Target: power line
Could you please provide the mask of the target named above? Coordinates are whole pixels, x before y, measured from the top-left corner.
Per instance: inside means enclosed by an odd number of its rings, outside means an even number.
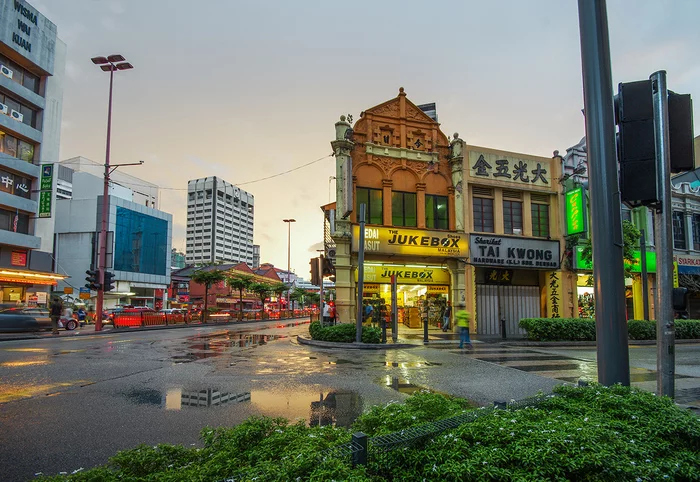
[[[282,176],[309,166],[334,156],[330,154],[323,157],[288,170],[276,174],[253,180],[240,183],[234,183],[231,185],[238,187],[263,181]],[[131,183],[127,181],[120,181],[124,184],[111,180],[109,181],[125,187],[136,186],[153,188],[153,185],[147,185]],[[187,191],[189,188],[161,187],[156,187],[160,190]]]

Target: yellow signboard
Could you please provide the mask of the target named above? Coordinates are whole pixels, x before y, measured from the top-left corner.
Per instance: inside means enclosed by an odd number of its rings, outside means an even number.
[[[450,285],[450,276],[449,271],[440,267],[409,267],[397,265],[372,265],[364,264],[364,279],[365,283],[391,283],[391,276],[395,275],[399,284],[436,285]],[[357,282],[357,270],[354,275]],[[367,284],[365,284],[365,291],[367,291]]]
[[[678,263],[678,262],[674,261],[673,264],[673,287],[678,289],[679,285]]]
[[[88,292],[80,292],[79,294],[79,298],[82,299],[90,299],[91,297],[90,293]]]
[[[546,301],[547,307],[547,316],[550,318],[561,318],[562,302],[562,292],[561,285],[562,271],[552,271],[546,273],[547,293],[547,297]]]
[[[73,294],[73,287],[64,287],[63,290],[64,294]]]
[[[448,257],[468,257],[468,236],[463,233],[428,230],[421,230],[397,227],[373,227],[365,227],[365,253],[377,253],[409,255],[413,256]],[[356,253],[359,249],[360,225],[353,225],[352,251]]]
[[[380,289],[380,288],[379,284],[375,283],[365,283],[363,286],[363,291],[366,293],[379,293]]]
[[[434,294],[448,294],[449,290],[449,286],[427,286],[427,293]]]

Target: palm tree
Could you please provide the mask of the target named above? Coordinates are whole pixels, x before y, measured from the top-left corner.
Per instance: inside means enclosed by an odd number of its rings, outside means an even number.
[[[190,280],[198,284],[201,284],[205,286],[204,308],[202,317],[202,321],[205,321],[208,314],[208,292],[211,286],[224,280],[225,278],[225,271],[217,270],[206,271],[200,270],[195,272],[191,275]]]
[[[272,291],[272,285],[268,283],[264,282],[253,282],[250,286],[250,290],[258,295],[262,305],[261,310],[261,319],[265,318],[264,317],[264,306],[265,300],[269,295]]]
[[[249,275],[236,275],[231,277],[227,277],[226,280],[229,287],[239,291],[239,320],[243,320],[243,291],[249,289],[254,282],[254,277]]]
[[[289,291],[289,285],[285,283],[281,282],[272,283],[271,290],[278,298],[278,303],[281,312],[281,300],[283,293]],[[287,310],[289,310],[289,305],[287,305]],[[289,300],[286,302],[289,303]]]

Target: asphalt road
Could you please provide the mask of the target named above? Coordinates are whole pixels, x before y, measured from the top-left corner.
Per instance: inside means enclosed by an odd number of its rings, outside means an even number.
[[[53,474],[104,464],[115,452],[142,444],[168,443],[189,446],[199,444],[199,432],[206,426],[232,426],[253,415],[281,416],[292,420],[302,418],[309,423],[349,426],[360,413],[373,405],[406,398],[412,392],[425,388],[470,399],[477,405],[489,405],[495,400],[522,399],[565,382],[548,372],[537,372],[560,363],[559,376],[595,371],[595,348],[524,348],[475,343],[474,351],[459,350],[454,341],[394,350],[354,350],[324,349],[298,344],[295,335],[308,333],[308,323],[288,327],[286,323],[268,322],[257,324],[198,327],[136,332],[54,337],[0,342],[0,464],[3,481],[31,481],[36,473]],[[684,361],[689,377],[696,377],[700,345],[678,347],[678,359]],[[630,348],[632,363],[655,365],[655,346]]]

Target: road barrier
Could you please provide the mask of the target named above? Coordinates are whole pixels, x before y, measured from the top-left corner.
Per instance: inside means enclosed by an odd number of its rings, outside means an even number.
[[[146,310],[113,313],[113,323],[115,328],[130,328],[152,326],[166,326],[180,324],[202,324],[201,315],[192,315],[188,313],[174,313],[154,312]],[[290,310],[279,312],[244,312],[242,320],[238,312],[230,311],[208,313],[207,323],[229,323],[241,321],[252,321],[281,320],[313,316],[314,310]]]

